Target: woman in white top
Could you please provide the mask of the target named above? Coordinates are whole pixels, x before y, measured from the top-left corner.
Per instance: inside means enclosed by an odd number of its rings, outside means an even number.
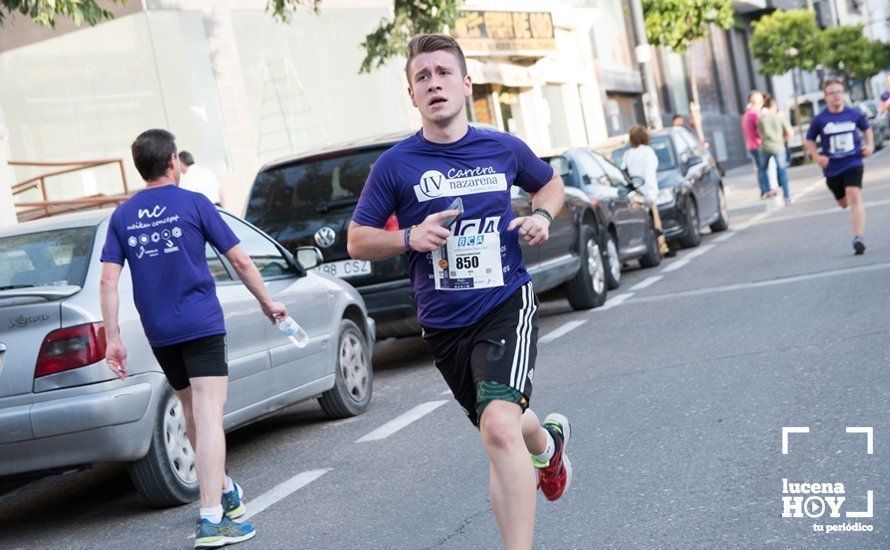
[[[649,136],[647,128],[642,125],[634,125],[629,130],[629,140],[631,147],[625,152],[622,162],[622,167],[631,178],[637,176],[643,179],[644,183],[638,190],[650,201],[654,228],[658,233],[658,241],[660,252],[664,255],[673,255],[662,234],[662,227],[657,205],[658,186],[657,177],[658,158],[654,150],[649,145]]]

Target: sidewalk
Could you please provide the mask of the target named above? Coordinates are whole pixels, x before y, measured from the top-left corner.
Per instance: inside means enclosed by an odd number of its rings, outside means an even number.
[[[730,214],[752,214],[765,211],[772,202],[782,203],[781,191],[775,179],[775,172],[771,169],[771,177],[772,187],[780,192],[775,198],[768,200],[761,199],[755,171],[751,163],[728,170],[722,179],[727,200]],[[821,178],[821,169],[814,163],[803,165],[788,168],[789,184],[792,198],[802,183],[810,183],[814,180]]]

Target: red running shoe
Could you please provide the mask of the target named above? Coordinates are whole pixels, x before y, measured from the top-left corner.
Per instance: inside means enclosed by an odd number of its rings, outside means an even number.
[[[559,499],[569,488],[573,475],[571,463],[567,454],[567,447],[571,434],[571,427],[567,418],[563,415],[556,413],[552,413],[545,418],[543,426],[552,436],[556,446],[556,450],[548,465],[539,469],[539,480],[538,485],[547,499],[553,501]]]

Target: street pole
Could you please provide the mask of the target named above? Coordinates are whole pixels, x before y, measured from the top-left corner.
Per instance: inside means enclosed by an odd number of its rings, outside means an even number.
[[[641,0],[632,0],[631,4],[634,32],[636,36],[637,47],[635,53],[641,68],[646,98],[646,105],[647,121],[650,128],[657,129],[663,128],[659,107],[659,98],[654,76],[654,68],[652,60],[652,49],[648,42],[644,20]]]

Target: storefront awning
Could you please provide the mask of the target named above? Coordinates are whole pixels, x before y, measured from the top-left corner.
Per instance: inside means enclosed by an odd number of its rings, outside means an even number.
[[[473,59],[467,59],[468,73],[474,84],[498,84],[513,87],[532,87],[545,84],[545,81],[534,76],[529,67],[500,62],[484,61]]]

